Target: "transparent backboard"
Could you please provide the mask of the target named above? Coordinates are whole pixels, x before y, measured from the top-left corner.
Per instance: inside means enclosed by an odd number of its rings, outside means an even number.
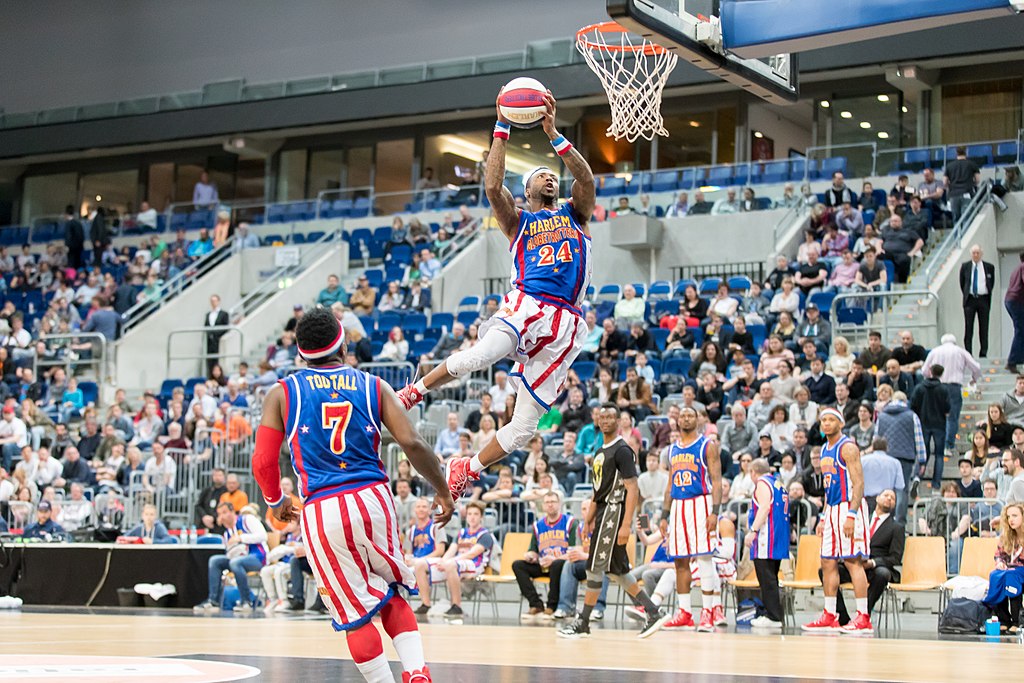
[[[673,51],[683,60],[770,102],[783,104],[797,101],[799,93],[796,55],[787,53],[756,59],[745,59],[732,54],[723,47],[721,25],[714,13],[718,3],[712,0],[606,0],[607,12],[612,19],[626,28]]]

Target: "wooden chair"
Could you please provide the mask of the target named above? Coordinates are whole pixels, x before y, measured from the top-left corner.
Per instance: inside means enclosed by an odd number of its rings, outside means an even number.
[[[892,604],[897,632],[901,629],[898,598],[898,593],[909,592],[914,593],[936,591],[940,594],[939,614],[943,611],[945,603],[945,592],[941,589],[947,578],[946,571],[946,554],[945,539],[941,537],[913,536],[907,538],[905,548],[900,583],[889,583],[886,593]]]
[[[799,537],[797,549],[796,564],[793,579],[780,582],[780,586],[784,589],[783,598],[784,615],[791,617],[795,628],[795,592],[799,590],[812,590],[823,587],[818,573],[821,566],[820,558],[821,546],[821,538],[815,534],[806,534]]]
[[[515,577],[512,571],[512,563],[516,560],[523,558],[529,547],[532,536],[530,533],[509,532],[505,534],[502,545],[502,555],[499,573],[495,575],[490,568],[474,579],[476,589],[473,594],[474,608],[474,618],[479,619],[481,598],[484,592],[488,593],[491,600],[494,619],[498,619],[498,610],[496,594],[496,585],[515,583]]]
[[[998,537],[969,537],[964,539],[960,567],[959,576],[969,576],[978,577],[988,580],[990,574],[995,568],[995,554],[998,544]]]

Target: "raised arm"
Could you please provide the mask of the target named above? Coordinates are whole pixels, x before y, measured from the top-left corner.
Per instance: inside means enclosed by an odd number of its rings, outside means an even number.
[[[484,182],[485,192],[500,229],[512,241],[518,231],[519,213],[512,194],[504,185],[504,180],[506,168],[505,161],[510,125],[496,102],[497,120],[493,141],[487,159]]]
[[[401,404],[394,391],[386,382],[381,381],[381,420],[400,446],[415,469],[436,491],[434,502],[435,511],[439,506],[440,510],[435,517],[435,522],[444,525],[450,520],[454,510],[454,504],[440,465],[440,461],[429,446],[416,431],[409,419],[408,414]]]
[[[596,201],[595,179],[590,166],[574,146],[570,146],[568,151],[560,152],[563,161],[574,179],[571,191],[572,205],[581,224],[585,227],[593,212]],[[543,121],[543,129],[553,143],[560,139],[565,144],[564,137],[555,129],[556,101],[549,90],[545,97],[545,104],[547,108]]]

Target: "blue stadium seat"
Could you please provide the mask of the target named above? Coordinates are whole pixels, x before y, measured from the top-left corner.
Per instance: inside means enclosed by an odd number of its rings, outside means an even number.
[[[998,143],[993,161],[996,165],[1013,163],[1017,161],[1019,153],[1018,141],[1007,141]]]
[[[733,276],[728,279],[728,286],[731,291],[746,291],[750,289],[752,285],[751,279],[747,276]]]
[[[354,200],[353,207],[349,211],[348,216],[354,218],[359,218],[369,216],[371,209],[370,199],[366,197],[359,197]]]
[[[842,325],[852,325],[861,326],[866,324],[868,316],[867,310],[862,308],[842,308],[837,311],[837,324]]]
[[[762,324],[747,324],[747,330],[752,336],[755,350],[760,350],[765,342],[767,335],[767,330],[766,325]]]
[[[372,238],[377,241],[386,242],[390,241],[393,231],[392,226],[382,226],[372,230]]]
[[[286,238],[279,234],[266,234],[262,239],[262,245],[272,245],[276,243],[286,243]]]
[[[413,250],[412,246],[408,244],[398,244],[392,248],[388,256],[388,262],[398,265],[404,266],[411,263]]]
[[[709,185],[722,186],[733,185],[733,171],[732,167],[726,166],[717,166],[710,169],[708,173],[707,181]]]
[[[654,316],[655,320],[659,320],[666,315],[676,315],[679,311],[679,303],[675,300],[664,300],[655,302],[654,311]]]
[[[430,318],[430,323],[428,328],[428,332],[435,336],[440,337],[441,335],[451,331],[455,319],[454,314],[446,312],[434,312]]]
[[[362,325],[367,335],[371,335],[376,329],[376,323],[375,319],[371,316],[357,316]]]
[[[832,303],[836,295],[834,292],[816,292],[810,296],[809,301],[817,304],[823,317],[828,318]]]
[[[974,145],[968,145],[966,149],[968,159],[972,160],[980,166],[988,166],[992,165],[992,146],[989,144],[978,144]]]
[[[689,286],[698,287],[697,281],[688,278],[686,279],[681,279],[676,283],[673,296],[676,298],[684,298],[685,289]]]
[[[364,274],[367,279],[370,286],[378,289],[379,290],[383,283],[384,279],[383,270],[376,268],[372,269],[367,269]]]
[[[409,313],[404,316],[402,324],[403,330],[407,336],[421,336],[425,334],[427,329],[427,319],[426,315],[419,313]]]
[[[649,329],[649,333],[653,340],[659,353],[664,351],[667,340],[670,333],[670,330],[658,327]]]
[[[597,368],[597,363],[592,361],[576,361],[572,364],[571,368],[575,371],[581,382],[589,382],[596,376]]]
[[[194,395],[194,387],[198,384],[202,384],[206,382],[206,377],[193,377],[186,380],[184,385],[185,389],[186,395],[190,396]]]
[[[475,310],[471,311],[464,311],[457,313],[456,320],[461,323],[467,328],[479,318],[479,313]]]
[[[395,266],[389,263],[385,267],[385,281],[390,283],[394,281],[398,282],[402,282],[405,274],[405,268],[400,265]]]
[[[172,399],[174,389],[185,386],[180,379],[166,379],[162,382],[158,398],[165,404]]]
[[[613,196],[625,194],[626,186],[626,179],[613,176],[605,176],[597,192],[597,196],[603,197],[608,196]]]
[[[709,277],[703,279],[700,283],[698,290],[699,294],[703,295],[710,293],[716,293],[718,287],[721,283],[722,279],[718,277]]]
[[[324,238],[326,233],[323,231],[310,231],[306,236],[307,243],[312,243],[317,242]]]
[[[456,312],[459,313],[469,311],[476,313],[479,311],[481,304],[481,300],[479,296],[471,295],[463,297],[457,306]]]
[[[804,158],[796,158],[790,160],[790,178],[793,180],[801,180],[805,178],[807,171],[807,160]]]
[[[436,339],[423,339],[410,342],[410,357],[414,357],[418,358],[432,351],[436,343]]]
[[[637,297],[644,297],[646,290],[646,285],[643,283],[635,282],[631,283],[636,293]]]
[[[704,167],[688,168],[682,171],[680,185],[681,189],[692,189],[705,180],[707,171]]]
[[[669,299],[672,295],[672,286],[670,282],[666,280],[657,280],[659,281],[652,282],[648,294],[648,301],[659,301]]]
[[[664,360],[661,370],[663,375],[668,374],[687,376],[692,363],[691,359],[687,356],[677,356]]]
[[[676,171],[657,171],[649,179],[650,184],[649,189],[652,192],[665,192],[675,190],[679,182],[679,173]]]
[[[905,151],[902,156],[902,162],[897,165],[897,171],[905,173],[916,173],[922,171],[929,163],[929,156],[930,150],[927,148],[915,149]]]
[[[766,183],[778,183],[787,181],[790,177],[790,161],[772,161],[764,164],[762,173],[757,176],[759,182]]]
[[[402,315],[392,312],[384,312],[379,315],[377,322],[378,331],[389,332],[393,327],[402,326]]]
[[[601,287],[596,296],[596,301],[604,301],[617,302],[622,296],[622,287],[617,284],[608,284]]]

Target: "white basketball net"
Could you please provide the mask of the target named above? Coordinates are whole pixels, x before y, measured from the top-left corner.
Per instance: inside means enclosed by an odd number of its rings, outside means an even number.
[[[583,29],[578,33],[576,46],[590,67],[600,78],[611,108],[611,123],[606,132],[606,136],[633,142],[640,137],[651,141],[655,135],[668,136],[660,109],[663,90],[669,76],[677,62],[677,55],[641,37],[631,37],[625,29],[616,25],[600,24]]]

